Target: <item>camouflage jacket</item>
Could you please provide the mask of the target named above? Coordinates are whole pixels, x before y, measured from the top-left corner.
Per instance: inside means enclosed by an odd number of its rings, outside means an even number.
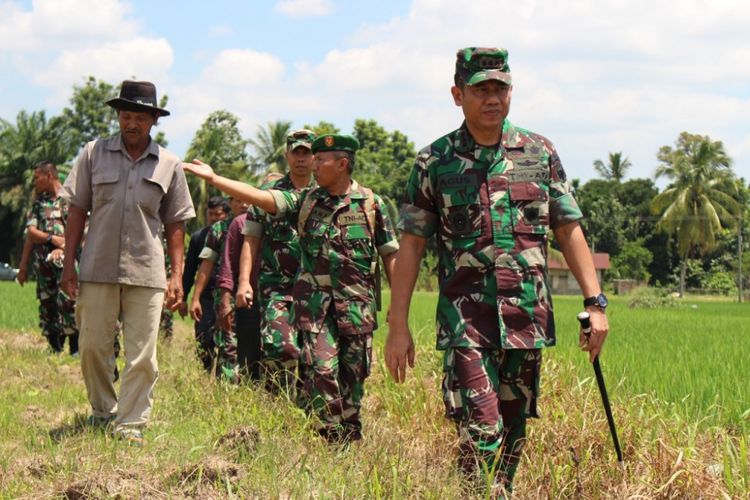
[[[499,147],[486,147],[476,144],[465,125],[434,142],[419,153],[408,182],[405,203],[401,211],[399,226],[405,232],[427,238],[436,233],[438,248],[438,276],[440,290],[437,309],[437,347],[532,348],[554,345],[555,335],[551,295],[547,281],[547,231],[582,218],[554,145],[544,137],[513,125],[506,119]]]
[[[211,226],[207,235],[205,245],[199,256],[200,260],[210,259],[214,264],[211,275],[216,276],[221,264],[221,256],[223,253],[223,246],[225,242],[227,232],[230,224],[233,218],[217,221]],[[220,289],[216,286],[213,290],[214,303],[217,304],[220,298]]]
[[[211,227],[206,238],[205,245],[199,256],[200,259],[208,259],[215,263],[214,270],[218,269],[220,262],[220,257],[222,253],[223,246],[227,231],[232,218],[227,219],[215,222]]]
[[[375,293],[375,278],[372,264],[377,254],[385,256],[399,250],[392,224],[381,198],[375,194],[375,228],[369,228],[365,211],[366,191],[353,180],[350,192],[342,196],[332,196],[321,188],[298,192],[271,190],[277,207],[277,217],[284,217],[290,212],[299,213],[306,197],[313,197],[314,206],[303,228],[299,227],[301,256],[300,269],[293,290],[292,320],[296,328],[304,331],[319,332],[328,313],[334,313],[339,335],[346,336],[371,333],[377,328]]]
[[[65,225],[67,221],[69,205],[61,196],[55,196],[53,197],[46,193],[41,193],[34,201],[30,211],[27,216],[26,227],[33,226],[42,231],[57,236],[64,236]],[[44,261],[49,253],[55,248],[51,243],[40,243],[34,245],[34,255],[39,262]]]
[[[261,299],[264,303],[270,300],[292,301],[292,292],[300,261],[300,247],[297,230],[297,211],[289,211],[282,217],[274,217],[257,207],[251,207],[248,211],[248,215],[243,234],[260,239],[261,265],[258,280]],[[302,192],[297,190],[288,175],[264,185],[263,188],[283,191]],[[312,179],[309,187],[315,186]]]

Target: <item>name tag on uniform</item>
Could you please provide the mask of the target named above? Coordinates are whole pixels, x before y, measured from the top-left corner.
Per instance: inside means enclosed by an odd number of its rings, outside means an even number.
[[[364,213],[360,212],[356,212],[352,213],[346,213],[339,215],[338,219],[339,225],[356,225],[354,224],[362,225],[366,224],[366,218]]]
[[[549,170],[543,166],[537,166],[519,167],[519,162],[514,160],[514,169],[507,171],[508,178],[510,183],[525,182],[548,182],[550,178]],[[533,165],[538,165],[538,161],[535,160]]]
[[[438,184],[438,188],[442,190],[446,188],[463,188],[473,186],[477,184],[476,176],[472,174],[447,174],[439,177]]]

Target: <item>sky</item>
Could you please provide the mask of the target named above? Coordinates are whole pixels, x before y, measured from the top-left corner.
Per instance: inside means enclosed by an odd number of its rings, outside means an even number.
[[[0,117],[14,123],[17,112],[43,110],[51,117],[67,105],[74,84],[82,84],[89,74],[114,84],[132,77],[155,82],[160,95],[167,94],[172,115],[159,121],[173,152],[184,155],[196,130],[211,112],[223,108],[239,116],[244,137],[253,137],[259,126],[278,120],[290,120],[295,128],[325,120],[349,134],[356,118],[374,119],[387,129],[403,131],[419,149],[461,125],[462,115],[450,97],[456,50],[469,46],[506,47],[514,83],[510,121],[544,135],[555,144],[569,177],[585,181],[597,176],[592,163],[620,151],[633,163],[627,178],[653,178],[658,148],[673,144],[682,130],[723,141],[738,176],[750,177],[750,2],[734,0],[533,0],[413,1],[273,0],[264,1],[116,0],[0,0]]]

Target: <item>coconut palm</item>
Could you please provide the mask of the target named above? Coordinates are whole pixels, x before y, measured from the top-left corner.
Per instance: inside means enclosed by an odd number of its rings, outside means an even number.
[[[599,159],[595,160],[593,164],[596,171],[606,180],[613,180],[619,183],[623,180],[628,169],[632,166],[631,163],[627,157],[623,158],[623,152],[608,153],[608,163],[606,164]]]
[[[681,258],[680,287],[679,294],[683,297],[688,257],[702,256],[717,246],[716,236],[724,229],[734,227],[742,205],[735,199],[737,184],[730,166],[732,161],[727,155],[721,141],[712,141],[709,137],[682,132],[676,143],[676,149],[664,145],[656,156],[661,163],[656,170],[656,178],[665,177],[672,181],[670,185],[651,201],[652,212],[661,216],[656,228],[676,237],[678,252]]]
[[[258,170],[262,170],[285,173],[287,169],[286,161],[284,157],[286,146],[286,138],[291,130],[292,123],[287,121],[278,121],[274,122],[268,122],[266,128],[259,126],[255,139],[250,139],[249,142],[255,149],[256,154],[253,159],[254,166]]]
[[[208,116],[194,136],[187,153],[187,158],[192,159],[197,158],[211,165],[217,173],[235,179],[251,182],[252,178],[248,170],[250,161],[246,150],[248,141],[242,138],[238,125],[240,119],[226,110],[213,111]],[[219,193],[214,189],[209,187],[207,183],[194,176],[188,176],[191,194],[197,213],[198,222],[202,224],[209,197]]]
[[[71,134],[59,116],[48,120],[44,111],[32,112],[21,111],[17,114],[15,124],[0,118],[0,231],[9,237],[11,242],[0,254],[0,259],[8,259],[20,240],[14,237],[21,234],[24,220],[23,213],[31,204],[33,197],[32,182],[33,168],[40,160],[49,160],[59,166],[61,175],[70,169],[64,164],[74,157],[76,149],[71,140]]]

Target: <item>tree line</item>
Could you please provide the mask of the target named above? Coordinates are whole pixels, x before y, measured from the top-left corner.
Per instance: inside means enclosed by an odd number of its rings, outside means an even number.
[[[663,146],[656,154],[657,165],[653,179],[625,179],[631,164],[624,152],[610,152],[606,160],[595,159],[592,167],[601,177],[582,184],[573,179],[577,199],[586,217],[581,223],[594,250],[609,253],[613,263],[607,278],[626,278],[661,286],[705,288],[733,292],[739,286],[750,289],[750,258],[745,248],[750,237],[747,221],[750,217],[750,190],[745,180],[737,177],[721,141],[683,131],[672,146]],[[74,85],[69,102],[59,115],[48,117],[45,111],[20,111],[13,122],[0,117],[0,229],[6,237],[0,252],[0,261],[18,262],[26,210],[31,206],[33,165],[46,158],[58,164],[64,178],[82,146],[91,139],[116,133],[118,127],[116,113],[103,103],[119,94],[119,87],[90,76],[79,85]],[[258,127],[253,137],[244,138],[239,128],[239,118],[226,109],[211,112],[194,135],[184,158],[200,158],[226,176],[257,184],[267,172],[286,172],[284,156],[286,135],[293,129],[291,121],[278,120]],[[356,119],[351,133],[360,141],[355,178],[383,196],[394,218],[416,153],[414,145],[400,130],[388,131],[372,119]],[[219,193],[194,176],[187,176],[198,216],[191,224],[191,229],[202,225],[207,199]],[[420,284],[425,287],[434,286],[437,260],[429,253],[424,260]],[[303,125],[318,134],[342,132],[335,124],[323,121]],[[663,177],[669,184],[660,192],[654,181]],[[168,139],[159,131],[154,139],[166,147]],[[166,107],[169,96],[163,95],[159,107]]]

